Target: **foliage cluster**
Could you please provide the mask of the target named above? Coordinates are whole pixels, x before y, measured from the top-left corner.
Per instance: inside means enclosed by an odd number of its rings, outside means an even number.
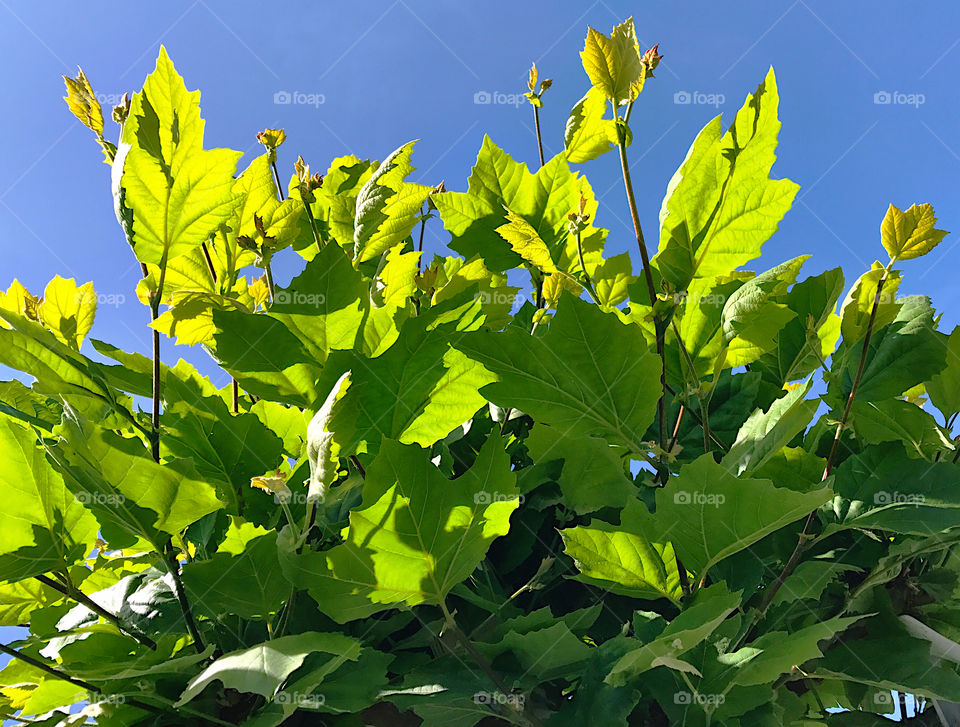
[[[285,184],[277,168],[282,130],[261,132],[265,152],[237,174],[240,152],[205,148],[198,92],[188,90],[164,50],[140,92],[113,110],[122,131],[116,144],[105,137],[103,112],[85,75],[67,81],[69,109],[94,133],[110,167],[117,218],[144,274],[136,295],[149,308],[155,350],[150,358],[89,338],[97,301],[94,286],[56,277],[39,297],[15,282],[0,300],[0,362],[34,379],[0,382],[0,472],[5,517],[0,540],[0,625],[29,625],[0,674],[0,714],[41,725],[333,725],[338,726],[792,725],[879,724],[895,689],[938,701],[960,701],[959,470],[952,428],[960,409],[960,333],[944,334],[927,296],[897,297],[902,270],[942,240],[931,206],[890,207],[879,231],[887,256],[847,286],[839,268],[801,279],[804,254],[759,274],[746,271],[791,205],[799,185],[770,177],[779,132],[777,83],[771,70],[724,130],[718,116],[704,126],[666,189],[653,257],[648,256],[630,176],[631,111],[660,59],[656,48],[641,53],[631,19],[606,35],[590,29],[581,58],[591,86],[566,120],[564,151],[533,172],[485,137],[464,193],[411,182],[413,141],[379,161],[336,157],[321,177],[300,158]],[[641,262],[604,254],[609,231],[596,225],[598,201],[586,177],[570,166],[616,151]],[[161,336],[205,349],[234,382],[220,389],[186,363],[161,361]],[[443,224],[455,255],[424,258],[421,241],[426,224]],[[285,286],[274,280],[271,261],[289,248],[303,258],[302,270]],[[533,69],[527,94],[538,122],[549,85]]]

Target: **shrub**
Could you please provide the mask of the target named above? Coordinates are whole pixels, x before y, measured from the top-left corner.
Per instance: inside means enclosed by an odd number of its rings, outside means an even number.
[[[798,185],[770,177],[779,129],[777,84],[772,70],[723,131],[719,117],[704,126],[666,190],[655,256],[649,258],[629,174],[630,112],[660,59],[656,47],[642,54],[629,20],[607,36],[590,29],[582,56],[591,87],[568,117],[563,151],[533,173],[486,137],[464,193],[411,183],[413,141],[378,162],[340,156],[319,176],[300,158],[285,185],[276,161],[283,130],[261,132],[265,152],[237,176],[238,151],[204,148],[198,93],[188,91],[164,50],[142,89],[112,111],[122,130],[116,145],[105,137],[103,112],[85,75],[67,81],[69,109],[94,132],[110,167],[117,218],[144,274],[136,294],[152,313],[152,359],[90,339],[97,359],[82,353],[98,300],[92,285],[55,277],[40,298],[15,282],[0,301],[0,362],[35,379],[0,384],[0,439],[5,525],[0,541],[0,624],[30,627],[6,652],[0,710],[45,725],[368,725],[854,725],[891,710],[891,689],[959,702],[957,589],[960,492],[952,427],[960,409],[960,334],[945,335],[927,296],[897,297],[901,264],[927,253],[943,239],[930,205],[888,209],[879,234],[889,260],[861,274],[837,308],[845,283],[839,268],[798,280],[805,255],[758,274],[745,271],[790,207]],[[628,254],[606,256],[592,187],[572,166],[617,151],[641,260],[637,275]],[[204,348],[233,381],[220,389],[185,362],[161,362],[161,335]],[[442,223],[458,256],[423,257],[423,228]],[[271,261],[289,248],[304,258],[302,270],[285,287],[273,279]],[[528,95],[536,120],[549,84],[532,68]],[[85,702],[79,716],[57,710]],[[833,705],[862,713],[828,714]]]

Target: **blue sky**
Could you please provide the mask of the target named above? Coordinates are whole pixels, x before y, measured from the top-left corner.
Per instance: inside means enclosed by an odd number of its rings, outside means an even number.
[[[605,31],[632,13],[644,48],[658,42],[664,59],[634,111],[633,177],[648,241],[654,241],[657,214],[666,185],[699,128],[720,111],[728,119],[773,64],[780,84],[783,130],[775,176],[792,178],[802,186],[798,199],[754,269],[764,269],[801,253],[813,253],[806,274],[842,265],[850,282],[882,252],[877,229],[888,204],[933,203],[943,229],[959,231],[960,103],[955,82],[960,56],[960,12],[953,1],[905,3],[888,0],[754,0],[642,4],[613,0],[548,2],[369,0],[351,3],[175,2],[143,4],[0,1],[0,80],[6,108],[0,118],[0,287],[16,276],[36,293],[56,274],[93,282],[105,301],[127,299],[122,305],[101,304],[93,335],[128,349],[148,352],[147,311],[132,296],[139,270],[113,217],[106,166],[91,136],[65,109],[61,76],[81,64],[108,108],[123,92],[139,89],[163,42],[190,88],[201,88],[208,146],[226,146],[258,154],[254,134],[266,126],[285,127],[289,140],[280,153],[281,170],[288,175],[298,152],[318,171],[339,154],[382,158],[398,145],[418,137],[415,180],[463,191],[484,131],[517,158],[536,165],[532,112],[525,101],[514,105],[508,95],[522,93],[530,61],[555,80],[542,113],[547,154],[560,152],[566,114],[589,85],[578,58],[588,24]],[[957,233],[924,259],[905,263],[901,292],[930,294],[949,327],[958,322]],[[627,250],[639,265],[614,154],[584,166],[602,203],[597,224],[610,228],[610,254]],[[428,251],[440,251],[448,237],[436,220],[427,233]],[[165,342],[165,357],[205,361],[201,351],[177,350]],[[293,258],[278,271],[281,281],[296,269]]]
[[[555,81],[542,114],[547,155],[560,152],[566,115],[588,86],[579,58],[587,24],[604,30],[633,13],[643,47],[659,42],[664,59],[634,112],[633,176],[647,238],[654,242],[657,213],[667,183],[699,128],[720,111],[728,120],[773,64],[780,84],[782,128],[776,173],[802,185],[797,201],[755,267],[762,270],[800,253],[813,253],[806,274],[841,265],[850,283],[880,252],[878,227],[888,203],[932,202],[945,229],[960,231],[956,192],[960,185],[960,100],[953,84],[960,61],[960,14],[952,2],[825,2],[821,0],[659,3],[555,2],[372,1],[341,3],[172,2],[152,5],[104,2],[95,5],[0,1],[0,76],[6,99],[0,134],[4,141],[0,187],[0,285],[16,276],[36,293],[55,274],[93,281],[103,299],[93,335],[127,348],[148,352],[147,313],[131,295],[139,272],[112,215],[107,168],[92,138],[65,110],[61,77],[81,64],[108,108],[114,97],[140,87],[163,42],[190,88],[201,88],[207,144],[259,153],[254,134],[265,126],[284,126],[290,139],[281,150],[280,167],[287,175],[298,152],[318,171],[339,154],[381,158],[406,140],[418,139],[415,180],[462,190],[485,132],[517,158],[536,165],[532,113],[526,102],[514,105],[508,95],[522,93],[530,60]],[[960,289],[954,286],[957,234],[926,258],[906,263],[902,292],[927,292],[952,326]],[[614,154],[583,166],[601,200],[598,223],[611,229],[608,251],[636,253]],[[437,220],[427,231],[428,250],[440,250],[448,238]],[[183,349],[175,354],[203,363],[204,353]],[[297,261],[290,258],[277,277],[292,275]],[[275,94],[291,93],[291,104],[275,103]]]

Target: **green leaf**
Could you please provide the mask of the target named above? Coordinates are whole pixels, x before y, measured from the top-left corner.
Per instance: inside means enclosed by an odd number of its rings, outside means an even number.
[[[468,180],[468,192],[445,192],[430,196],[439,210],[444,226],[453,235],[449,247],[462,254],[468,260],[479,255],[491,271],[502,271],[518,266],[522,259],[495,231],[503,224],[505,207],[527,222],[546,245],[559,268],[568,271],[578,268],[575,242],[568,233],[568,215],[577,210],[581,194],[587,201],[586,214],[595,220],[597,203],[587,180],[571,170],[564,154],[560,152],[532,175],[525,164],[516,161],[485,136],[475,165]],[[601,247],[605,231],[589,227],[582,233],[585,249],[594,251]]]
[[[873,445],[844,461],[836,471],[835,489],[841,499],[834,502],[834,510],[839,522],[829,526],[830,530],[849,528],[880,528],[907,534],[928,535],[960,525],[960,493],[955,466],[949,462],[921,463],[907,456],[902,445]]]
[[[320,375],[319,367],[298,338],[279,320],[267,316],[237,311],[215,311],[212,318],[217,329],[211,347],[214,357],[239,383],[245,390],[262,398],[309,408],[314,405],[317,395],[315,384]]]
[[[632,17],[615,27],[609,37],[590,27],[588,31],[584,49],[581,53],[583,66],[594,88],[601,92],[608,100],[617,106],[635,99],[642,89],[646,75],[646,69],[642,60]]]
[[[507,223],[497,228],[497,232],[523,260],[544,273],[554,273],[557,269],[546,245],[537,232],[528,222],[511,210],[507,209]]]
[[[596,158],[616,147],[618,143],[618,137],[615,120],[603,118],[608,108],[604,92],[593,85],[588,92],[578,101],[571,111],[566,123],[564,141],[567,160],[571,163],[583,163]]]
[[[197,397],[194,391],[176,376],[168,376],[164,390],[166,406],[161,422],[164,429],[161,441],[162,448],[180,458],[192,458],[196,470],[207,482],[216,486],[219,499],[224,503],[231,514],[238,514],[243,491],[249,487],[250,479],[276,469],[283,460],[283,444],[253,413],[232,415],[225,402],[218,396]]]
[[[415,445],[403,445],[384,439],[379,454],[366,470],[362,503],[350,512],[350,527],[344,534],[344,543],[324,552],[308,554],[286,561],[287,575],[294,583],[306,586],[317,601],[320,609],[341,623],[397,605],[438,604],[455,585],[471,575],[494,539],[508,532],[510,514],[517,508],[519,493],[499,436],[490,436],[482,448],[473,467],[451,483],[430,461],[428,452]]]
[[[408,236],[419,218],[420,210],[433,187],[409,183],[403,181],[414,169],[409,161],[416,141],[411,141],[395,150],[384,160],[359,191],[356,200],[356,214],[354,224],[354,256],[357,263],[375,259]]]
[[[96,514],[109,540],[117,533],[116,529],[157,543],[157,530],[174,536],[200,518],[223,507],[212,486],[202,481],[189,459],[159,464],[153,461],[146,447],[139,440],[124,438],[84,419],[77,413],[66,408],[63,423],[54,431],[62,438],[56,447],[50,450],[62,472],[68,476],[68,485]]]
[[[835,311],[837,300],[843,289],[843,275],[840,268],[834,268],[819,275],[810,277],[794,285],[788,294],[779,300],[797,315],[787,323],[776,335],[776,347],[768,354],[762,355],[755,366],[764,373],[764,378],[778,388],[788,383],[801,379],[820,367],[822,362],[828,360],[836,348],[841,322]]]
[[[351,386],[335,406],[328,428],[344,453],[354,453],[364,443],[368,451],[374,451],[379,440],[385,438],[428,446],[443,438],[475,413],[486,402],[477,390],[493,378],[483,367],[452,346],[468,331],[477,329],[482,322],[481,303],[468,293],[434,307],[404,323],[399,339],[388,350],[375,358],[367,359],[355,353],[330,361],[326,368],[330,385],[346,370],[351,370]]]
[[[848,423],[854,438],[865,444],[897,442],[906,447],[910,456],[931,461],[945,449],[954,449],[948,432],[938,426],[933,416],[912,402],[898,399],[867,402],[853,401]]]
[[[17,626],[29,622],[31,614],[35,611],[41,609],[63,598],[60,594],[37,580],[30,579],[17,582],[0,583],[0,626]],[[4,559],[0,555],[0,563]]]
[[[813,676],[846,680],[886,690],[894,690],[910,693],[921,693],[929,698],[960,702],[960,677],[950,668],[936,665],[930,654],[930,642],[908,636],[903,632],[886,632],[880,635],[872,635],[868,638],[850,639],[838,643],[829,650],[819,664]]]
[[[878,303],[874,321],[874,331],[879,330],[896,319],[901,306],[895,297],[900,283],[900,273],[894,270],[885,274],[885,268],[878,262],[874,262],[870,270],[860,276],[857,281],[845,297],[841,305],[841,332],[844,343],[850,346],[865,336],[880,280],[884,278],[884,283]]]
[[[855,566],[835,561],[815,559],[802,562],[795,569],[783,582],[771,604],[771,608],[782,604],[809,599],[818,599],[829,584],[839,575],[846,572],[861,570]]]
[[[242,153],[224,149],[203,150],[203,122],[199,113],[199,92],[188,91],[162,46],[155,71],[147,77],[143,90],[135,95],[114,165],[115,187],[123,192],[122,205],[131,211],[132,223],[128,236],[139,261],[164,267],[167,261],[200,246],[229,218],[238,200],[232,193],[237,162]]]
[[[775,347],[778,334],[789,321],[795,318],[795,313],[778,300],[794,282],[801,266],[810,257],[806,255],[790,260],[754,277],[732,292],[723,307],[721,322],[724,343],[727,347],[725,357],[726,365],[731,366],[747,365]]]
[[[77,350],[93,325],[97,304],[97,297],[94,291],[93,284],[89,282],[81,286],[77,286],[73,278],[66,279],[56,275],[45,288],[43,302],[40,306],[40,316],[43,324],[53,332],[59,340]]]
[[[679,605],[682,592],[676,556],[671,543],[652,543],[639,528],[641,504],[633,500],[622,513],[622,524],[619,528],[597,520],[590,525],[561,530],[566,553],[573,559],[580,574],[577,579],[618,594],[638,598],[651,599],[666,598]]]
[[[277,533],[245,523],[231,527],[241,532],[246,539],[243,549],[238,553],[218,552],[209,559],[185,564],[182,569],[182,578],[189,600],[199,612],[214,618],[232,614],[251,619],[265,619],[275,612],[290,595],[289,586],[280,570],[277,549]]]
[[[624,507],[637,491],[631,479],[627,475],[617,451],[604,440],[596,437],[580,437],[565,435],[553,427],[537,424],[526,439],[526,444],[532,458],[540,464],[562,459],[563,465],[557,480],[563,494],[565,504],[579,514],[593,512],[605,507]]]
[[[935,248],[948,232],[933,228],[937,221],[932,205],[926,203],[919,205],[913,205],[904,212],[891,203],[881,225],[881,233],[882,243],[890,256],[891,260],[903,260],[917,258]]]
[[[5,415],[0,415],[0,460],[3,464],[5,526],[0,544],[0,580],[14,580],[55,570],[63,572],[86,555],[96,538],[98,524],[92,515],[64,485],[63,478],[49,463],[35,433],[19,422]]]
[[[596,306],[571,296],[563,296],[546,335],[534,337],[516,326],[499,333],[481,332],[466,335],[455,345],[495,373],[500,380],[483,388],[483,394],[499,406],[518,408],[544,423],[574,435],[601,437],[634,453],[646,452],[649,446],[641,438],[653,419],[658,393],[659,361],[650,351],[639,327],[622,324],[616,315],[602,312]]]
[[[644,511],[639,511],[636,526],[654,543],[672,542],[681,561],[689,570],[699,575],[721,560],[748,547],[768,534],[802,518],[829,500],[833,493],[827,488],[801,492],[776,487],[768,480],[738,478],[714,461],[712,455],[706,454],[682,468],[669,487],[656,490],[656,516]]]
[[[949,418],[960,411],[960,326],[956,326],[950,335],[947,344],[946,366],[937,374],[925,383],[925,390],[934,406],[936,406],[945,417]]]
[[[762,651],[737,670],[732,683],[746,686],[766,684],[780,675],[791,671],[794,667],[812,659],[822,656],[818,643],[834,636],[862,618],[862,615],[844,618],[835,618],[808,626],[792,632],[769,632],[752,642],[749,646]]]
[[[32,388],[25,387],[19,380],[0,381],[0,412],[30,425],[48,431],[59,422],[62,415],[62,409],[55,399],[39,393]]]
[[[812,380],[808,380],[805,385],[794,388],[784,396],[774,401],[765,412],[759,409],[755,410],[740,429],[736,440],[723,459],[723,466],[736,475],[754,472],[770,459],[807,427],[817,410],[820,401],[805,398],[812,386]]]
[[[361,649],[360,642],[343,634],[333,633],[307,632],[271,640],[246,649],[232,652],[219,657],[198,675],[191,680],[175,705],[179,708],[197,696],[210,684],[218,680],[224,687],[269,698],[274,696],[288,676],[300,667],[308,656],[317,652],[339,655],[354,661],[358,658]]]
[[[900,309],[892,323],[873,334],[856,397],[858,401],[875,401],[895,397],[943,370],[946,364],[946,352],[942,336],[936,330],[934,312],[927,296],[910,296],[900,300]],[[832,394],[840,387],[840,398],[846,399],[858,364],[862,345],[861,341],[849,349],[845,367],[841,371],[842,381],[831,381]]]
[[[360,273],[355,270],[343,250],[338,245],[326,245],[286,287],[278,288],[268,316],[281,322],[319,362],[324,361],[331,350],[352,349],[355,343],[365,314],[367,290]]]
[[[759,255],[762,244],[776,231],[780,220],[789,208],[799,187],[789,180],[772,180],[769,176],[774,161],[780,123],[777,117],[779,98],[775,77],[772,68],[755,93],[749,96],[726,133],[721,136],[719,116],[707,124],[692,145],[683,163],[670,182],[660,213],[660,244],[653,263],[663,276],[679,290],[685,290],[694,278],[727,274]]]
[[[740,604],[740,592],[730,592],[724,582],[699,590],[695,600],[667,625],[658,637],[646,644],[624,654],[616,663],[605,679],[607,683],[617,686],[623,686],[658,664],[660,659],[678,657],[695,647],[708,637]]]
[[[39,394],[70,395],[76,406],[83,397],[89,397],[131,418],[129,411],[118,400],[117,393],[107,382],[100,367],[75,350],[60,341],[49,331],[45,330],[38,324],[0,307],[0,320],[6,323],[10,328],[0,327],[0,363],[33,376],[38,380],[32,388]]]

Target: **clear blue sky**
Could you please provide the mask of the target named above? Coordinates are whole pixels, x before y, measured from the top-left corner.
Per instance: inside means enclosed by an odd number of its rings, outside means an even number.
[[[414,157],[419,180],[462,190],[484,132],[520,160],[537,163],[531,111],[528,104],[474,103],[477,92],[521,93],[531,59],[554,81],[542,111],[547,154],[560,152],[566,114],[588,85],[578,57],[588,23],[608,33],[611,25],[633,13],[642,45],[658,43],[665,58],[634,112],[633,174],[648,239],[655,240],[656,219],[665,186],[698,129],[718,111],[729,118],[773,64],[779,77],[783,127],[776,173],[802,184],[799,197],[756,268],[766,268],[800,253],[813,252],[808,274],[841,264],[849,282],[879,255],[878,226],[888,203],[932,202],[945,229],[959,231],[960,101],[955,81],[960,59],[960,12],[954,2],[740,0],[736,3],[523,2],[379,1],[336,3],[173,2],[158,4],[0,1],[0,66],[6,111],[1,115],[0,285],[17,276],[36,293],[54,273],[94,281],[99,294],[128,296],[125,306],[101,305],[93,336],[147,352],[146,311],[130,295],[139,273],[112,214],[107,169],[91,136],[65,110],[61,75],[82,64],[98,93],[108,97],[139,88],[163,42],[190,88],[201,88],[207,144],[259,153],[253,134],[267,125],[285,127],[289,137],[279,160],[286,175],[299,151],[316,171],[342,153],[379,159],[408,139],[421,138]],[[957,322],[957,233],[926,259],[906,263],[904,291],[930,293],[950,324]],[[611,229],[609,251],[628,250],[639,265],[613,154],[584,166],[602,202],[598,223]],[[437,221],[428,230],[428,245],[438,251],[448,238]],[[274,104],[275,93],[304,93],[289,104]],[[877,105],[875,93],[903,94]],[[682,91],[691,94],[692,104],[673,102]],[[177,352],[203,362],[202,352]]]
[[[520,94],[532,59],[555,84],[545,97],[543,120],[547,154],[560,152],[566,113],[588,87],[579,59],[587,24],[605,30],[633,13],[643,47],[658,43],[665,58],[634,112],[633,174],[648,239],[654,242],[657,214],[666,184],[698,129],[718,111],[730,116],[773,64],[779,78],[783,127],[776,173],[802,184],[797,201],[756,267],[761,270],[801,253],[814,252],[807,274],[840,265],[851,282],[881,251],[877,228],[888,204],[933,203],[942,228],[956,231],[931,256],[905,265],[904,292],[929,292],[951,326],[957,322],[960,221],[960,101],[956,81],[960,57],[960,11],[954,1],[824,0],[655,3],[556,0],[549,2],[366,0],[359,2],[254,2],[79,3],[0,0],[0,78],[5,108],[0,117],[0,286],[17,276],[35,293],[55,274],[94,282],[99,294],[127,296],[125,306],[101,305],[93,336],[147,353],[146,310],[132,298],[139,271],[113,217],[107,168],[90,134],[66,112],[60,75],[82,65],[99,93],[111,98],[139,88],[163,42],[190,88],[201,88],[208,144],[259,153],[253,134],[266,126],[285,127],[289,137],[279,159],[286,175],[299,151],[317,171],[339,154],[381,158],[403,142],[418,137],[416,180],[462,190],[485,131],[517,158],[536,164],[531,110],[527,104],[475,104],[476,93]],[[637,257],[613,154],[585,166],[602,203],[598,223],[612,230],[608,250]],[[440,250],[448,236],[435,221],[427,234],[430,250]],[[300,93],[295,104],[274,104],[277,92]],[[675,94],[686,92],[695,103],[675,104]],[[176,353],[203,362],[201,351]]]

